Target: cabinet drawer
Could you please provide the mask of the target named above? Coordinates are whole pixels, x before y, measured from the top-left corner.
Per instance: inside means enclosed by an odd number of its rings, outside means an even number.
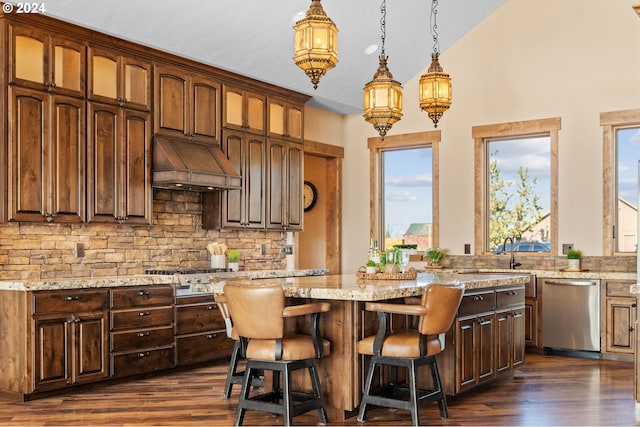
[[[54,313],[87,312],[92,311],[100,311],[108,308],[108,290],[65,290],[46,292],[39,292],[33,293],[33,314]]]
[[[187,305],[204,304],[208,304],[215,303],[215,300],[213,294],[195,294],[191,295],[185,295],[176,297],[176,305]]]
[[[169,346],[173,344],[174,336],[174,332],[172,327],[159,328],[122,332],[116,332],[111,334],[111,352],[119,352],[137,349],[155,347]]]
[[[225,323],[219,310],[215,303],[210,304],[202,304],[186,306],[180,306],[176,307],[176,334],[178,335],[215,330],[225,330]]]
[[[516,287],[505,289],[496,290],[496,308],[501,308],[524,304],[525,292],[525,287],[523,286],[521,287]]]
[[[119,377],[157,371],[170,368],[174,366],[174,346],[170,347],[144,351],[138,351],[122,354],[111,355],[111,371],[114,377]]]
[[[495,293],[492,289],[491,291],[481,292],[476,292],[472,294],[463,296],[458,312],[458,316],[464,316],[476,314],[494,310],[495,304]]]
[[[224,331],[212,333],[204,333],[176,338],[176,345],[177,365],[186,365],[221,359],[228,359],[232,352],[234,344],[234,340],[228,337]]]
[[[609,281],[606,284],[606,296],[632,296],[630,292],[630,285],[636,283],[631,281],[627,282]]]
[[[111,330],[138,329],[159,326],[171,326],[173,323],[173,307],[163,307],[151,308],[143,307],[141,308],[132,310],[114,311],[111,312],[110,326]]]
[[[173,288],[169,285],[163,285],[159,286],[146,286],[130,288],[120,288],[111,290],[111,308],[118,309],[146,306],[171,305],[173,302]]]

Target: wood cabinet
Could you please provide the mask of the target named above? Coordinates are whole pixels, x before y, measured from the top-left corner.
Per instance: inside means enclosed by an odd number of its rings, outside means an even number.
[[[220,83],[206,75],[170,66],[158,65],[155,69],[155,106],[154,110],[155,124],[155,133],[177,137],[188,137],[197,141],[215,144],[220,144]]]
[[[542,306],[542,296],[537,281],[537,277],[532,274],[529,282],[525,284],[525,304],[523,313],[525,326],[524,330],[525,338],[526,351],[538,353],[542,354],[544,350],[542,344],[542,324],[541,320]]]
[[[90,100],[118,105],[148,111],[151,106],[151,65],[149,61],[144,61],[114,50],[90,46],[88,50],[88,96]]]
[[[10,127],[10,139],[8,156],[10,160],[9,174],[10,186],[8,194],[9,202],[8,219],[12,221],[55,222],[82,222],[85,217],[85,161],[86,157],[85,144],[85,101],[72,97],[12,86],[9,90],[9,118],[14,125]]]
[[[211,293],[201,295],[182,296],[176,298],[175,314],[176,328],[176,365],[182,366],[222,359],[228,359],[233,351],[234,341],[227,336],[225,323]]]
[[[10,34],[9,55],[9,83],[21,86],[78,97],[85,97],[85,77],[86,55],[84,42],[68,36],[42,30],[32,26],[23,25],[18,23],[11,23],[9,27]]]
[[[111,374],[115,377],[121,377],[171,368],[175,365],[174,360],[174,328],[173,287],[169,285],[154,285],[150,286],[119,288],[111,289],[110,336],[111,336],[110,363]]]
[[[243,88],[227,85],[223,85],[223,127],[263,135],[266,133],[266,95]]]
[[[601,322],[605,323],[601,327],[602,340],[603,345],[602,351],[605,357],[619,360],[632,361],[636,345],[636,321],[637,301],[636,296],[630,293],[630,285],[636,281],[612,280],[604,280],[601,282],[602,308]]]
[[[269,138],[267,142],[267,171],[266,202],[267,220],[266,225],[268,229],[278,229],[290,231],[299,231],[303,229],[303,205],[304,157],[303,145],[298,143],[290,142],[280,139]]]
[[[34,391],[38,392],[106,379],[108,375],[108,349],[107,342],[108,290],[66,290],[56,291],[35,292],[32,296],[33,317],[34,381]]]
[[[523,299],[524,293],[524,288],[514,288],[510,289],[503,289],[496,291],[496,314],[495,318],[496,324],[496,374],[499,375],[505,372],[511,371],[524,363],[525,343],[525,323]]]
[[[222,193],[221,212],[221,226],[225,228],[265,229],[265,188],[266,166],[266,138],[258,135],[225,129],[223,132],[222,149],[233,166],[242,175],[242,188],[237,190],[228,190]]]
[[[105,104],[89,103],[88,146],[88,193],[88,221],[93,222],[125,222],[135,224],[151,224],[152,216],[152,206],[150,150],[150,113]]]
[[[268,97],[268,107],[267,111],[268,115],[268,136],[287,139],[302,143],[303,141],[303,106],[281,99]]]

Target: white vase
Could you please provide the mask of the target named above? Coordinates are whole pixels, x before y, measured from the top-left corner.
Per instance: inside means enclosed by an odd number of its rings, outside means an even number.
[[[233,272],[235,272],[239,271],[239,263],[237,262],[229,262],[228,265],[228,269]]]
[[[377,270],[376,266],[366,266],[365,268],[366,274],[374,274],[378,271]]]
[[[568,269],[571,270],[580,270],[580,259],[568,259]]]
[[[211,268],[214,269],[225,269],[226,267],[226,259],[225,255],[211,255]]]

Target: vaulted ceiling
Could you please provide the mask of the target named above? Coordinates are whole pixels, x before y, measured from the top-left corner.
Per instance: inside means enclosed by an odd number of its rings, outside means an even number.
[[[321,79],[318,89],[314,90],[307,76],[292,62],[293,24],[304,15],[310,4],[310,0],[47,0],[43,2],[47,15],[231,71],[312,96],[309,105],[344,114],[362,112],[362,88],[373,76],[378,64],[379,49],[367,55],[366,48],[381,43],[381,0],[322,0],[323,8],[339,29],[338,64]],[[433,44],[430,28],[431,0],[387,0],[386,5],[386,31],[385,52],[389,58],[388,65],[396,80],[404,83],[422,72],[430,63]],[[442,53],[501,5],[506,0],[440,0],[437,9],[438,37]]]

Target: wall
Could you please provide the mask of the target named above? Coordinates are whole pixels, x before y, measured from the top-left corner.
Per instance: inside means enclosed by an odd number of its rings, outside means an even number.
[[[286,233],[280,232],[222,230],[218,231],[202,229],[200,192],[173,191],[154,189],[153,225],[133,227],[123,224],[54,224],[12,223],[0,224],[0,280],[33,280],[60,277],[102,277],[106,276],[142,274],[147,270],[160,269],[199,269],[210,268],[210,258],[205,246],[209,243],[215,241],[227,244],[228,248],[240,249],[240,270],[259,270],[282,269],[286,268],[286,261],[281,249],[286,241]],[[76,243],[84,243],[85,257],[79,257],[75,255]],[[267,255],[261,256],[260,247],[264,242],[267,246]]]
[[[473,243],[474,228],[473,155],[472,126],[553,117],[561,117],[559,140],[559,243],[572,243],[587,256],[602,256],[602,131],[598,121],[601,112],[638,108],[640,101],[640,19],[632,8],[638,0],[507,0],[501,7],[441,55],[440,63],[453,79],[453,106],[443,117],[438,127],[443,132],[440,147],[440,247],[447,248],[452,255],[463,255],[464,243]],[[368,161],[367,138],[377,136],[376,131],[357,114],[345,117],[343,139],[345,148],[343,192],[343,272],[355,271],[365,258],[369,240],[369,196]],[[389,131],[391,135],[431,130],[433,126],[427,115],[419,110],[417,91],[420,74],[404,83],[404,117]],[[421,54],[428,54],[432,46],[425,46]]]
[[[326,203],[328,195],[325,179],[327,175],[327,162],[326,158],[305,154],[304,161],[304,180],[312,183],[316,188],[318,192],[317,202],[312,209],[304,213],[304,231],[299,233],[298,238],[298,268],[303,269],[323,268],[327,266],[326,259]]]

